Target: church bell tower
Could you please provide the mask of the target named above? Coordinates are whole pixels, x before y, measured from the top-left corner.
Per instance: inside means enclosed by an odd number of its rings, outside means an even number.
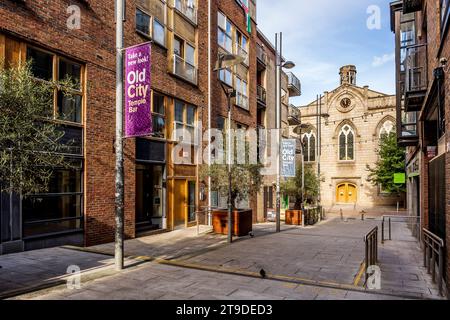
[[[352,65],[348,65],[340,68],[340,83],[341,85],[345,84],[356,85],[356,77],[357,71],[356,66]]]

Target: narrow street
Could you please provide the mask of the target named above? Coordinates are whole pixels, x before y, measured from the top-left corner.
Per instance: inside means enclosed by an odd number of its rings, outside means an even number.
[[[69,248],[49,249],[0,257],[1,272],[2,284],[1,291],[24,288],[24,283],[13,284],[11,274],[15,273],[14,279],[35,280],[37,284],[58,276],[64,282],[56,283],[49,288],[9,297],[15,299],[124,299],[128,300],[157,299],[193,300],[214,299],[293,299],[297,300],[332,299],[365,299],[370,300],[383,299],[440,299],[437,289],[421,264],[422,253],[418,244],[404,224],[395,225],[393,240],[379,245],[381,276],[381,290],[373,291],[364,289],[364,273],[361,265],[364,259],[364,235],[380,223],[379,214],[367,214],[365,221],[346,213],[344,220],[333,214],[316,226],[307,228],[284,226],[278,235],[273,224],[261,224],[254,227],[255,238],[239,238],[230,246],[226,245],[224,237],[205,233],[198,236],[196,228],[131,240],[126,243],[126,249],[128,269],[121,274],[114,272],[111,254],[113,249],[113,244],[92,247],[85,252]],[[83,272],[81,279],[81,289],[68,289],[64,281],[65,271],[70,264],[78,265]],[[42,271],[44,265],[50,265],[53,270]],[[21,269],[13,268],[20,259]],[[260,276],[263,271],[265,279]]]

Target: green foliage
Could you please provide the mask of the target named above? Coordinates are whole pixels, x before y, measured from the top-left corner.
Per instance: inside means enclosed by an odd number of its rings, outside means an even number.
[[[52,174],[52,168],[69,166],[61,154],[70,146],[59,143],[64,134],[53,121],[53,93],[56,85],[62,85],[62,83],[57,84],[36,80],[32,76],[30,64],[15,66],[4,69],[0,68],[0,180],[2,184],[2,191],[21,193],[25,195],[38,192],[45,192],[48,188],[49,180]],[[64,88],[70,88],[70,83],[64,83]]]
[[[405,173],[405,149],[398,146],[397,141],[396,133],[391,133],[382,137],[380,141],[379,154],[379,159],[376,163],[374,168],[367,164],[367,170],[370,172],[369,177],[370,182],[375,186],[382,186],[383,191],[393,194],[398,194],[406,192],[406,186],[404,185],[394,184],[394,173]]]
[[[297,164],[296,176],[285,181],[281,183],[281,189],[282,193],[291,197],[295,199],[295,208],[293,209],[300,210],[302,202],[316,202],[319,190],[319,180],[316,174],[311,165],[305,165],[305,174],[304,178],[305,182],[305,199],[302,199],[303,192],[302,179],[302,164],[300,160]]]
[[[234,163],[231,167],[231,201],[233,208],[236,208],[236,203],[248,199],[249,196],[257,194],[262,187],[263,179],[261,172],[263,165],[259,164],[250,164],[249,161],[245,164],[240,164]],[[219,192],[221,196],[228,197],[229,188],[228,169],[228,164],[212,164],[211,166],[205,165],[201,166],[200,171],[200,178],[207,181],[207,177],[211,177],[211,190]],[[248,160],[249,148],[247,143],[246,150],[246,159]]]

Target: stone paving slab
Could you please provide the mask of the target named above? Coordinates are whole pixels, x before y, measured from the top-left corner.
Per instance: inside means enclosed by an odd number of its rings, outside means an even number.
[[[48,249],[38,250],[0,256],[0,297],[8,292],[19,290],[24,290],[36,286],[42,286],[49,285],[67,276],[67,270],[69,266],[78,266],[83,273],[83,271],[99,269],[113,265],[114,261],[111,257],[97,254],[73,251],[62,248],[52,248]]]
[[[25,295],[15,299],[50,300],[167,300],[243,300],[302,300],[329,299],[333,300],[354,298],[370,300],[377,299],[399,299],[396,297],[354,292],[343,290],[301,285],[276,281],[245,277],[218,273],[184,269],[177,267],[150,263],[143,266],[106,278],[96,280],[82,285],[81,290],[62,289]],[[147,277],[153,275],[152,281],[140,281],[139,285],[135,283],[127,284],[130,274]],[[168,282],[166,277],[173,273],[183,274],[185,280]],[[107,288],[112,288],[108,292]]]

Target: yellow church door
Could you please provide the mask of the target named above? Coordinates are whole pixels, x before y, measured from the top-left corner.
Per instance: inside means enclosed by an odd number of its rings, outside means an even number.
[[[347,183],[343,184],[341,184],[337,186],[337,192],[336,199],[337,203],[356,203],[357,201],[357,189],[355,185]]]

